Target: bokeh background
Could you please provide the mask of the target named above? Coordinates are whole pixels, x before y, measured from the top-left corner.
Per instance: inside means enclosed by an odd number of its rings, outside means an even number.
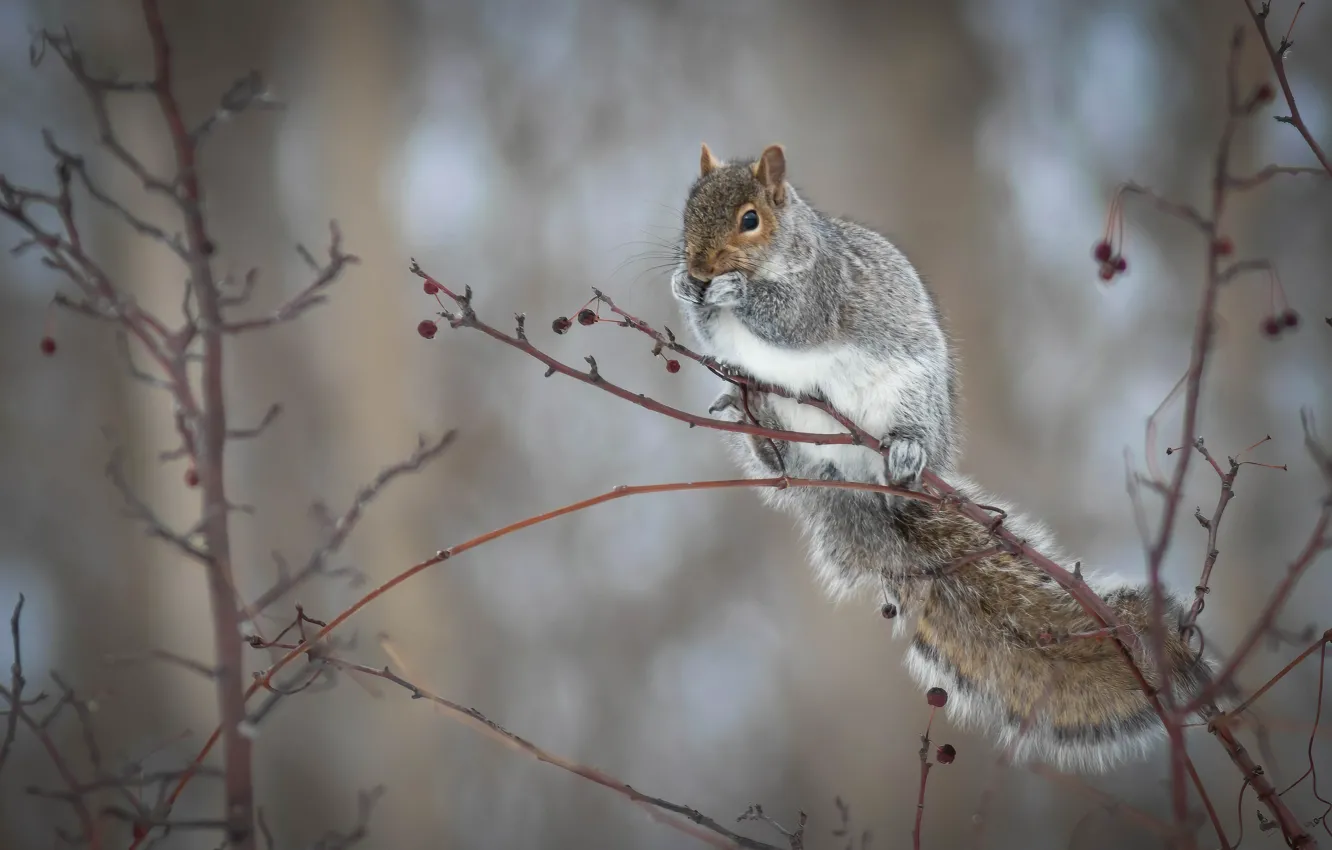
[[[1145,420],[1185,369],[1205,246],[1187,226],[1129,202],[1126,277],[1104,288],[1089,257],[1115,183],[1130,178],[1203,205],[1223,114],[1226,49],[1243,2],[1000,0],[812,4],[502,0],[439,2],[176,0],[164,4],[187,109],[202,117],[238,75],[262,68],[288,110],[250,114],[217,129],[202,165],[222,273],[262,269],[250,315],[259,315],[306,284],[295,242],[319,252],[334,217],[361,261],[303,321],[235,341],[226,367],[234,422],[256,421],[277,400],[286,411],[264,438],[231,448],[229,491],[256,511],[232,520],[240,589],[251,599],[274,581],[274,551],[297,564],[320,539],[312,502],[340,513],[360,485],[427,436],[458,427],[458,442],[442,459],[379,498],[338,560],[376,583],[443,546],[616,485],[730,475],[719,440],[542,371],[538,363],[467,330],[426,341],[413,328],[433,307],[406,268],[412,256],[452,286],[472,285],[478,311],[497,322],[526,311],[537,343],[573,363],[591,352],[614,379],[669,403],[703,410],[717,387],[697,368],[670,376],[639,337],[607,326],[551,335],[549,320],[577,309],[596,285],[654,323],[680,326],[658,254],[672,239],[702,139],[725,158],[785,143],[793,180],[816,205],[880,228],[904,248],[936,290],[962,359],[967,473],[1042,518],[1086,561],[1140,577],[1145,566],[1125,487],[1125,451],[1141,466]],[[387,663],[376,636],[387,633],[422,683],[552,750],[728,822],[754,801],[784,823],[809,812],[809,847],[839,847],[835,794],[880,849],[908,842],[926,707],[872,601],[833,606],[814,584],[793,526],[743,490],[626,499],[506,538],[425,573],[355,617],[353,659]],[[47,306],[62,284],[31,255],[0,260],[0,609],[26,594],[26,665],[35,691],[53,668],[97,701],[97,728],[109,760],[169,768],[192,753],[215,722],[212,685],[172,665],[109,666],[106,657],[160,647],[200,660],[212,655],[204,574],[126,519],[103,466],[118,446],[142,495],[183,528],[197,519],[198,494],[183,485],[184,464],[155,461],[174,442],[166,399],[128,378],[108,328]],[[364,846],[380,848],[694,847],[609,791],[510,751],[399,692],[343,678],[333,690],[284,700],[259,728],[255,785],[278,848],[299,847],[353,822],[357,789],[387,785]],[[1288,473],[1245,467],[1227,517],[1204,627],[1218,652],[1233,647],[1312,524],[1323,485],[1302,451],[1298,409],[1308,405],[1332,434],[1329,181],[1289,177],[1235,201],[1228,220],[1240,256],[1273,256],[1303,326],[1274,344],[1259,333],[1269,294],[1258,277],[1229,286],[1200,427],[1220,456],[1272,435],[1253,458],[1289,467]],[[68,25],[96,68],[147,74],[147,37],[133,2],[0,2],[0,167],[14,182],[52,185],[39,129],[93,158],[97,174],[140,211],[173,220],[98,154],[84,100],[55,60],[28,67],[30,32]],[[995,765],[994,748],[943,723],[934,737],[958,747],[958,761],[931,774],[925,846],[968,847],[983,790],[995,788],[986,847],[1113,848],[1155,839],[1061,783]],[[120,282],[146,305],[177,317],[184,269],[161,247],[85,207],[84,231]],[[58,785],[38,746],[24,734],[0,782],[0,847],[49,847],[65,809],[24,795],[26,784]],[[1332,144],[1332,9],[1311,2],[1298,18],[1290,79],[1313,133]],[[1303,770],[1318,671],[1310,661],[1265,699],[1283,785]],[[1235,141],[1237,171],[1313,160],[1276,105],[1244,125]],[[1206,539],[1187,514],[1216,504],[1216,477],[1197,462],[1167,572],[1179,588],[1194,586]],[[146,98],[119,97],[113,114],[124,137],[155,167],[169,163],[160,117]],[[1240,778],[1214,742],[1199,731],[1189,742],[1233,837]],[[1097,786],[1166,817],[1163,759],[1095,779]],[[1287,630],[1329,627],[1332,563],[1314,568],[1280,620]],[[345,576],[316,580],[270,609],[269,632],[301,601],[314,616],[335,614],[362,593]],[[216,816],[216,784],[198,779],[175,814]],[[1288,644],[1255,657],[1243,681],[1259,683],[1295,651]],[[1271,76],[1252,36],[1240,71],[1247,87]],[[1277,846],[1248,799],[1241,812],[1255,845]],[[1305,785],[1286,798],[1306,821],[1322,811]],[[214,847],[217,837],[174,833],[161,847]],[[1273,28],[1283,32],[1295,2],[1276,1]],[[78,728],[65,720],[54,733],[73,752]],[[48,360],[36,344],[47,329],[61,346]],[[1332,746],[1321,736],[1312,751],[1329,772]],[[741,824],[750,835],[781,843],[761,825]],[[1178,440],[1178,406],[1162,433]]]

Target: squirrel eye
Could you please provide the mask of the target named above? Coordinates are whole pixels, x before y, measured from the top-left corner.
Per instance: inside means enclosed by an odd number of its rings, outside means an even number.
[[[741,217],[740,228],[743,233],[757,229],[759,225],[759,218],[757,212],[753,210],[749,210]]]

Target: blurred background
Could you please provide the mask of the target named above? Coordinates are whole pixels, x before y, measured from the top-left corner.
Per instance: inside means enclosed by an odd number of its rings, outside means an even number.
[[[961,356],[966,473],[1045,520],[1078,557],[1138,577],[1146,571],[1125,485],[1125,452],[1142,465],[1145,421],[1186,366],[1205,249],[1193,230],[1131,199],[1127,210],[1127,276],[1102,287],[1090,256],[1116,182],[1132,179],[1203,206],[1224,111],[1224,67],[1232,27],[1247,22],[1242,2],[998,0],[810,4],[492,0],[485,2],[164,2],[180,94],[199,119],[239,75],[262,68],[287,111],[251,113],[218,128],[205,146],[203,170],[221,274],[262,269],[247,316],[263,314],[309,282],[296,242],[320,255],[333,217],[361,261],[303,321],[233,341],[226,369],[230,414],[241,427],[280,401],[285,413],[263,437],[229,449],[229,493],[256,510],[232,519],[238,584],[250,600],[274,582],[274,552],[299,564],[320,540],[313,502],[341,514],[359,487],[427,436],[458,427],[458,442],[437,462],[379,497],[336,562],[377,583],[442,547],[615,485],[730,476],[721,441],[562,378],[473,331],[414,332],[435,306],[407,268],[412,256],[448,285],[474,287],[478,312],[499,325],[526,311],[534,342],[573,364],[592,353],[615,380],[670,404],[704,410],[718,388],[699,368],[668,374],[641,337],[607,326],[551,335],[549,320],[576,311],[597,285],[649,322],[681,327],[659,254],[673,238],[702,140],[725,158],[786,144],[791,179],[815,205],[881,229],[905,250],[935,289]],[[628,498],[502,539],[425,573],[356,615],[349,658],[380,667],[386,633],[422,685],[478,710],[535,743],[728,823],[754,801],[786,825],[809,812],[808,847],[842,848],[835,795],[880,849],[909,841],[926,705],[872,600],[834,606],[814,583],[792,523],[743,490]],[[199,660],[213,657],[204,573],[127,519],[103,468],[118,447],[142,496],[182,528],[198,519],[198,493],[184,486],[185,463],[156,461],[175,442],[167,399],[128,377],[109,328],[48,306],[63,285],[33,254],[0,258],[0,610],[26,594],[25,655],[31,690],[51,689],[50,669],[96,700],[97,730],[109,763],[170,769],[192,755],[216,722],[212,684],[173,665],[109,666],[106,656],[162,648]],[[698,847],[607,790],[513,752],[394,689],[342,678],[333,690],[282,700],[257,732],[255,789],[278,848],[299,847],[353,823],[357,789],[387,786],[363,847]],[[1270,297],[1260,276],[1226,289],[1200,430],[1219,457],[1272,435],[1252,457],[1290,471],[1245,467],[1227,515],[1204,624],[1210,647],[1224,653],[1236,644],[1313,523],[1323,486],[1302,448],[1299,407],[1308,406],[1332,434],[1329,182],[1292,176],[1235,200],[1228,217],[1238,256],[1273,256],[1302,327],[1274,342],[1260,333]],[[135,2],[4,0],[0,5],[0,169],[17,184],[55,185],[39,132],[47,126],[137,211],[180,225],[99,153],[86,102],[53,56],[33,71],[27,49],[36,28],[68,26],[94,69],[148,76],[148,42]],[[940,723],[934,739],[957,746],[957,762],[932,772],[925,818],[926,847],[970,846],[981,795],[994,788],[985,847],[1117,848],[1157,839],[1063,783],[997,765],[990,743]],[[85,205],[84,234],[127,291],[166,317],[178,317],[184,270],[167,251]],[[69,811],[22,789],[60,784],[39,746],[23,733],[0,783],[0,847],[47,847]],[[1332,8],[1310,3],[1295,29],[1290,79],[1312,132],[1332,145]],[[1263,700],[1279,760],[1268,768],[1279,788],[1303,772],[1318,674],[1311,660]],[[1314,160],[1276,104],[1241,127],[1235,171]],[[1216,505],[1216,476],[1195,462],[1167,574],[1183,590],[1196,584],[1206,537],[1187,514]],[[317,579],[270,608],[262,628],[275,633],[300,601],[314,617],[332,616],[364,593],[346,575]],[[170,151],[149,98],[116,99],[116,126],[145,161],[165,171]],[[1190,745],[1233,839],[1241,778],[1208,735],[1195,729]],[[1093,781],[1133,805],[1169,817],[1161,758]],[[1285,630],[1327,629],[1332,563],[1314,568],[1280,619]],[[174,815],[217,817],[218,784],[197,779]],[[1273,76],[1252,31],[1240,73],[1247,88]],[[1267,645],[1242,677],[1256,685],[1296,652]],[[1322,811],[1305,784],[1285,798],[1305,821]],[[1240,809],[1255,845],[1281,843],[1258,826],[1252,794]],[[160,847],[215,847],[217,836],[174,833]],[[52,734],[75,753],[79,729],[66,717]],[[1179,406],[1167,413],[1160,448],[1178,440]],[[1283,33],[1296,3],[1276,0],[1272,28]],[[737,829],[780,845],[781,836],[748,822]],[[1324,735],[1312,749],[1327,772],[1332,748]],[[61,346],[52,359],[37,350],[44,331]]]

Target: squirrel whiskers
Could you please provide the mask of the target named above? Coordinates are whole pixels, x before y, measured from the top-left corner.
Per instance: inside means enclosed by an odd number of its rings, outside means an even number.
[[[906,257],[883,236],[857,224],[826,216],[807,204],[787,181],[783,148],[771,146],[756,160],[723,163],[705,145],[684,212],[683,259],[671,281],[692,331],[708,354],[766,383],[820,399],[882,440],[889,450],[882,455],[862,445],[816,446],[729,433],[726,440],[749,477],[786,476],[916,486],[926,466],[953,480],[964,496],[989,505],[996,501],[953,473],[958,447],[956,368],[934,297]],[[813,566],[832,596],[868,591],[898,608],[897,632],[911,634],[906,667],[922,687],[943,686],[949,690],[948,713],[960,725],[987,729],[1020,760],[1038,759],[1068,770],[1100,771],[1149,753],[1165,730],[1112,641],[1083,637],[1099,627],[1052,579],[1022,558],[998,551],[957,566],[958,560],[991,547],[987,532],[965,517],[909,499],[841,489],[795,488],[760,491],[765,502],[795,516],[807,538]],[[728,387],[711,407],[720,416],[780,430],[844,434],[845,428],[823,412],[785,397]],[[1087,579],[1127,627],[1144,633],[1150,621],[1150,590],[1089,574]],[[1180,629],[1171,629],[1166,649],[1178,702],[1186,702],[1209,681],[1210,666],[1188,647]],[[1039,525],[1009,510],[1005,525],[1057,560],[1050,534]],[[1184,605],[1172,595],[1168,615],[1182,619]]]

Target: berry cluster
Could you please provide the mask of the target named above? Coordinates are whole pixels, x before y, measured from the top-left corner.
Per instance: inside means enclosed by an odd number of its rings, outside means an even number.
[[[1115,253],[1111,243],[1107,240],[1100,240],[1093,248],[1093,257],[1099,264],[1099,276],[1102,281],[1110,282],[1117,274],[1127,272],[1127,262],[1122,255]]]
[[[1262,332],[1270,338],[1275,339],[1279,337],[1286,331],[1295,329],[1299,324],[1300,319],[1298,314],[1289,304],[1275,268],[1269,265],[1267,270],[1268,276],[1269,313],[1261,325]]]
[[[931,714],[924,738],[924,743],[928,747],[930,730],[932,726],[934,711],[945,706],[948,700],[948,694],[946,690],[940,687],[932,687],[927,692],[926,696],[927,702],[931,709]],[[951,764],[955,759],[957,752],[954,746],[949,743],[938,746],[935,752],[936,761],[940,764]],[[922,749],[922,760],[926,751]]]
[[[1299,321],[1299,316],[1293,309],[1287,308],[1279,314],[1274,314],[1265,319],[1262,326],[1263,333],[1272,338],[1279,337],[1284,330],[1297,328]]]

